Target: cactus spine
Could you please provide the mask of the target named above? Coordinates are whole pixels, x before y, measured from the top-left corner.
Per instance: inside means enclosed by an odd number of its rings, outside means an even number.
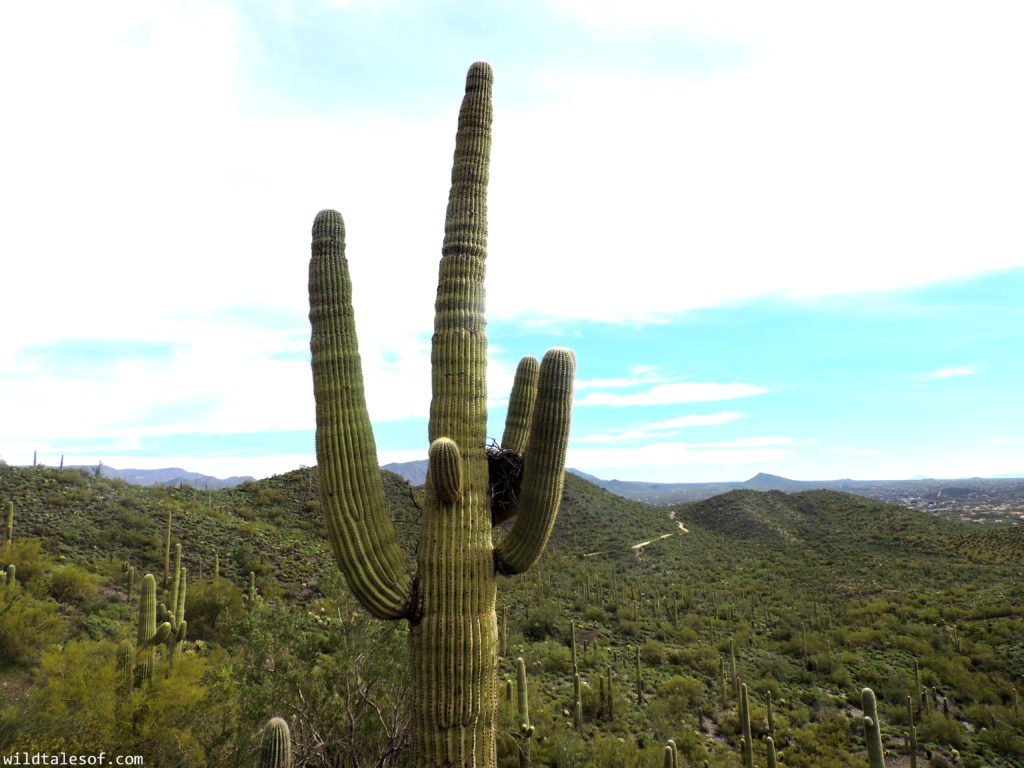
[[[881,738],[880,723],[878,718],[876,697],[871,688],[863,688],[862,693],[862,709],[864,713],[863,723],[865,730],[865,738],[869,764],[869,768],[885,768],[884,761],[884,752]]]
[[[486,441],[486,345],[483,278],[486,249],[486,195],[490,142],[492,72],[487,63],[475,63],[469,70],[459,122],[435,310],[429,464],[420,543],[414,564],[399,550],[384,500],[373,435],[366,407],[351,301],[351,285],[344,253],[344,224],[338,212],[322,211],[314,221],[310,284],[313,378],[317,409],[317,450],[322,502],[334,555],[353,593],[367,610],[379,618],[409,620],[414,712],[413,752],[415,765],[492,766],[496,765],[497,647],[498,636],[495,603],[497,575],[526,572],[543,553],[560,501],[569,424],[574,358],[567,349],[549,350],[539,368],[534,358],[524,358],[516,375],[503,444],[527,457],[515,525],[496,546],[492,540],[492,515]]]
[[[167,621],[157,625],[156,581],[152,574],[145,574],[142,584],[139,607],[139,621],[136,647],[135,686],[138,687],[151,681],[155,656],[155,647],[166,641],[171,631],[171,625]]]
[[[267,724],[263,732],[257,768],[291,768],[292,762],[290,739],[290,730],[287,722],[279,717],[274,717]]]

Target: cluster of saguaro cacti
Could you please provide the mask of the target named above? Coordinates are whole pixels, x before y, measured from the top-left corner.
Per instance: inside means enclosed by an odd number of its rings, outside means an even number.
[[[869,768],[885,768],[883,747],[881,737],[881,729],[878,717],[876,697],[872,689],[864,688],[861,693],[865,737]]]
[[[427,481],[419,544],[414,563],[399,549],[385,502],[372,429],[367,412],[352,306],[352,291],[344,249],[344,222],[336,211],[321,211],[314,220],[309,282],[312,362],[317,424],[316,441],[322,505],[334,554],[352,592],[367,610],[381,619],[409,620],[414,712],[413,754],[416,765],[495,766],[498,638],[495,608],[497,576],[523,573],[542,556],[561,500],[575,361],[569,349],[551,349],[539,365],[534,357],[523,358],[517,370],[501,447],[524,458],[516,505],[494,506],[487,448],[486,337],[484,311],[484,280],[486,249],[486,193],[490,148],[492,71],[485,62],[470,67],[460,113],[435,308]],[[492,538],[493,526],[514,516],[514,525],[496,545]]]
[[[146,574],[142,582],[139,607],[139,616],[134,677],[135,688],[151,681],[155,659],[155,647],[166,642],[172,630],[170,622],[157,623],[156,581],[152,574]]]
[[[257,768],[291,768],[292,764],[290,729],[287,722],[279,717],[273,717],[265,726],[262,737]]]
[[[256,605],[259,599],[259,596],[256,585],[256,577],[254,572],[250,570],[249,577],[249,583],[247,592],[242,595],[242,598],[250,609]]]
[[[181,566],[181,544],[177,543],[175,549],[175,562],[171,589],[166,598],[168,603],[160,603],[158,621],[170,624],[171,631],[165,641],[169,658],[173,661],[174,655],[179,652],[187,632],[187,623],[184,618],[187,583],[187,570]]]

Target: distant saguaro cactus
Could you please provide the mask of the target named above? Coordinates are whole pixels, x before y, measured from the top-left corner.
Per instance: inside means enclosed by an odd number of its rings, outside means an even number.
[[[291,768],[292,762],[290,736],[290,730],[287,722],[279,717],[273,717],[267,724],[263,732],[257,768]]]
[[[13,501],[9,501],[8,503],[5,530],[5,538],[4,545],[9,550],[12,544],[13,536],[14,506]]]
[[[499,482],[492,483],[487,450],[486,338],[484,311],[484,280],[486,249],[486,193],[490,148],[492,71],[489,65],[480,61],[470,68],[460,114],[435,309],[426,497],[415,564],[399,550],[385,503],[373,435],[367,411],[352,306],[352,292],[344,250],[344,224],[338,212],[323,211],[315,218],[309,279],[312,363],[317,416],[317,450],[322,505],[334,554],[350,588],[368,612],[382,619],[407,619],[410,626],[414,713],[413,753],[416,766],[496,766],[497,640],[496,576],[523,573],[541,556],[551,532],[561,497],[575,362],[569,349],[551,349],[540,364],[530,356],[519,362],[501,447],[524,457],[525,470],[505,485],[521,489],[495,504]],[[491,538],[494,525],[515,514],[514,525],[496,545]]]

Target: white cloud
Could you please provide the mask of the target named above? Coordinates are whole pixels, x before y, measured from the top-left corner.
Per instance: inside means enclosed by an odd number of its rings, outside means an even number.
[[[636,428],[598,433],[573,438],[575,443],[625,441],[645,439],[664,438],[676,435],[685,427],[717,425],[724,424],[741,417],[740,412],[724,411],[718,413],[701,415],[693,414],[665,421],[649,424]]]
[[[645,372],[628,378],[600,378],[581,380],[574,383],[574,390],[604,388],[628,388],[667,381],[666,377],[650,374]]]
[[[952,367],[940,369],[924,374],[920,378],[932,380],[972,375],[978,370],[979,366],[970,366],[968,367]]]
[[[684,427],[714,425],[721,425],[742,417],[742,413],[731,411],[723,411],[718,413],[698,415],[700,414],[692,414],[649,425],[653,429],[668,429],[678,427]]]
[[[599,392],[591,393],[576,401],[575,405],[582,406],[598,405],[607,406],[626,406],[659,405],[693,402],[700,402],[730,399],[765,393],[767,389],[751,385],[738,383],[719,384],[717,383],[680,382],[676,383],[656,385],[645,392],[625,395]]]

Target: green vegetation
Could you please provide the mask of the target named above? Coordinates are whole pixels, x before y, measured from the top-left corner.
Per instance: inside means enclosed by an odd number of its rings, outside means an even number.
[[[1024,671],[1024,554],[1002,544],[1020,533],[1014,529],[979,530],[837,493],[757,494],[713,500],[717,514],[677,507],[686,534],[661,510],[622,500],[569,474],[548,552],[531,572],[502,585],[501,606],[508,635],[499,663],[500,678],[516,681],[518,656],[528,674],[532,766],[660,766],[668,739],[674,740],[681,765],[740,766],[743,728],[732,682],[731,646],[735,647],[737,689],[746,684],[754,765],[767,765],[770,711],[773,743],[781,766],[867,766],[860,689],[874,690],[885,760],[906,760],[912,715],[916,734],[915,763],[1000,767],[1024,765],[1024,719],[1018,690]],[[0,585],[0,750],[103,750],[146,755],[150,764],[249,767],[257,763],[264,724],[274,716],[291,721],[295,763],[316,754],[344,765],[410,764],[412,729],[405,633],[397,622],[376,622],[351,599],[318,528],[316,472],[301,470],[193,502],[191,490],[141,488],[90,476],[70,483],[55,470],[0,467],[0,496],[15,500],[20,533],[11,546],[17,584]],[[137,639],[140,593],[126,598],[124,561],[135,563],[142,574],[162,568],[167,508],[183,536],[182,569],[211,574],[215,553],[221,552],[221,578],[191,578],[185,600],[189,631],[172,668],[166,644],[155,647],[151,683],[125,691],[123,642]],[[396,540],[405,555],[413,556],[425,489],[412,489],[391,473],[380,473],[387,507],[394,513]],[[499,705],[498,764],[515,768],[520,756],[518,701],[514,694]],[[736,520],[755,513],[777,536],[747,536]],[[103,532],[132,519],[136,547]],[[264,599],[246,609],[250,569]],[[644,703],[636,697],[636,647],[640,648]],[[50,505],[55,494],[75,493],[77,504]],[[573,672],[571,621],[575,623],[577,684]],[[611,665],[611,701],[600,695]],[[672,532],[637,551],[630,546]],[[274,502],[254,505],[261,491]]]

